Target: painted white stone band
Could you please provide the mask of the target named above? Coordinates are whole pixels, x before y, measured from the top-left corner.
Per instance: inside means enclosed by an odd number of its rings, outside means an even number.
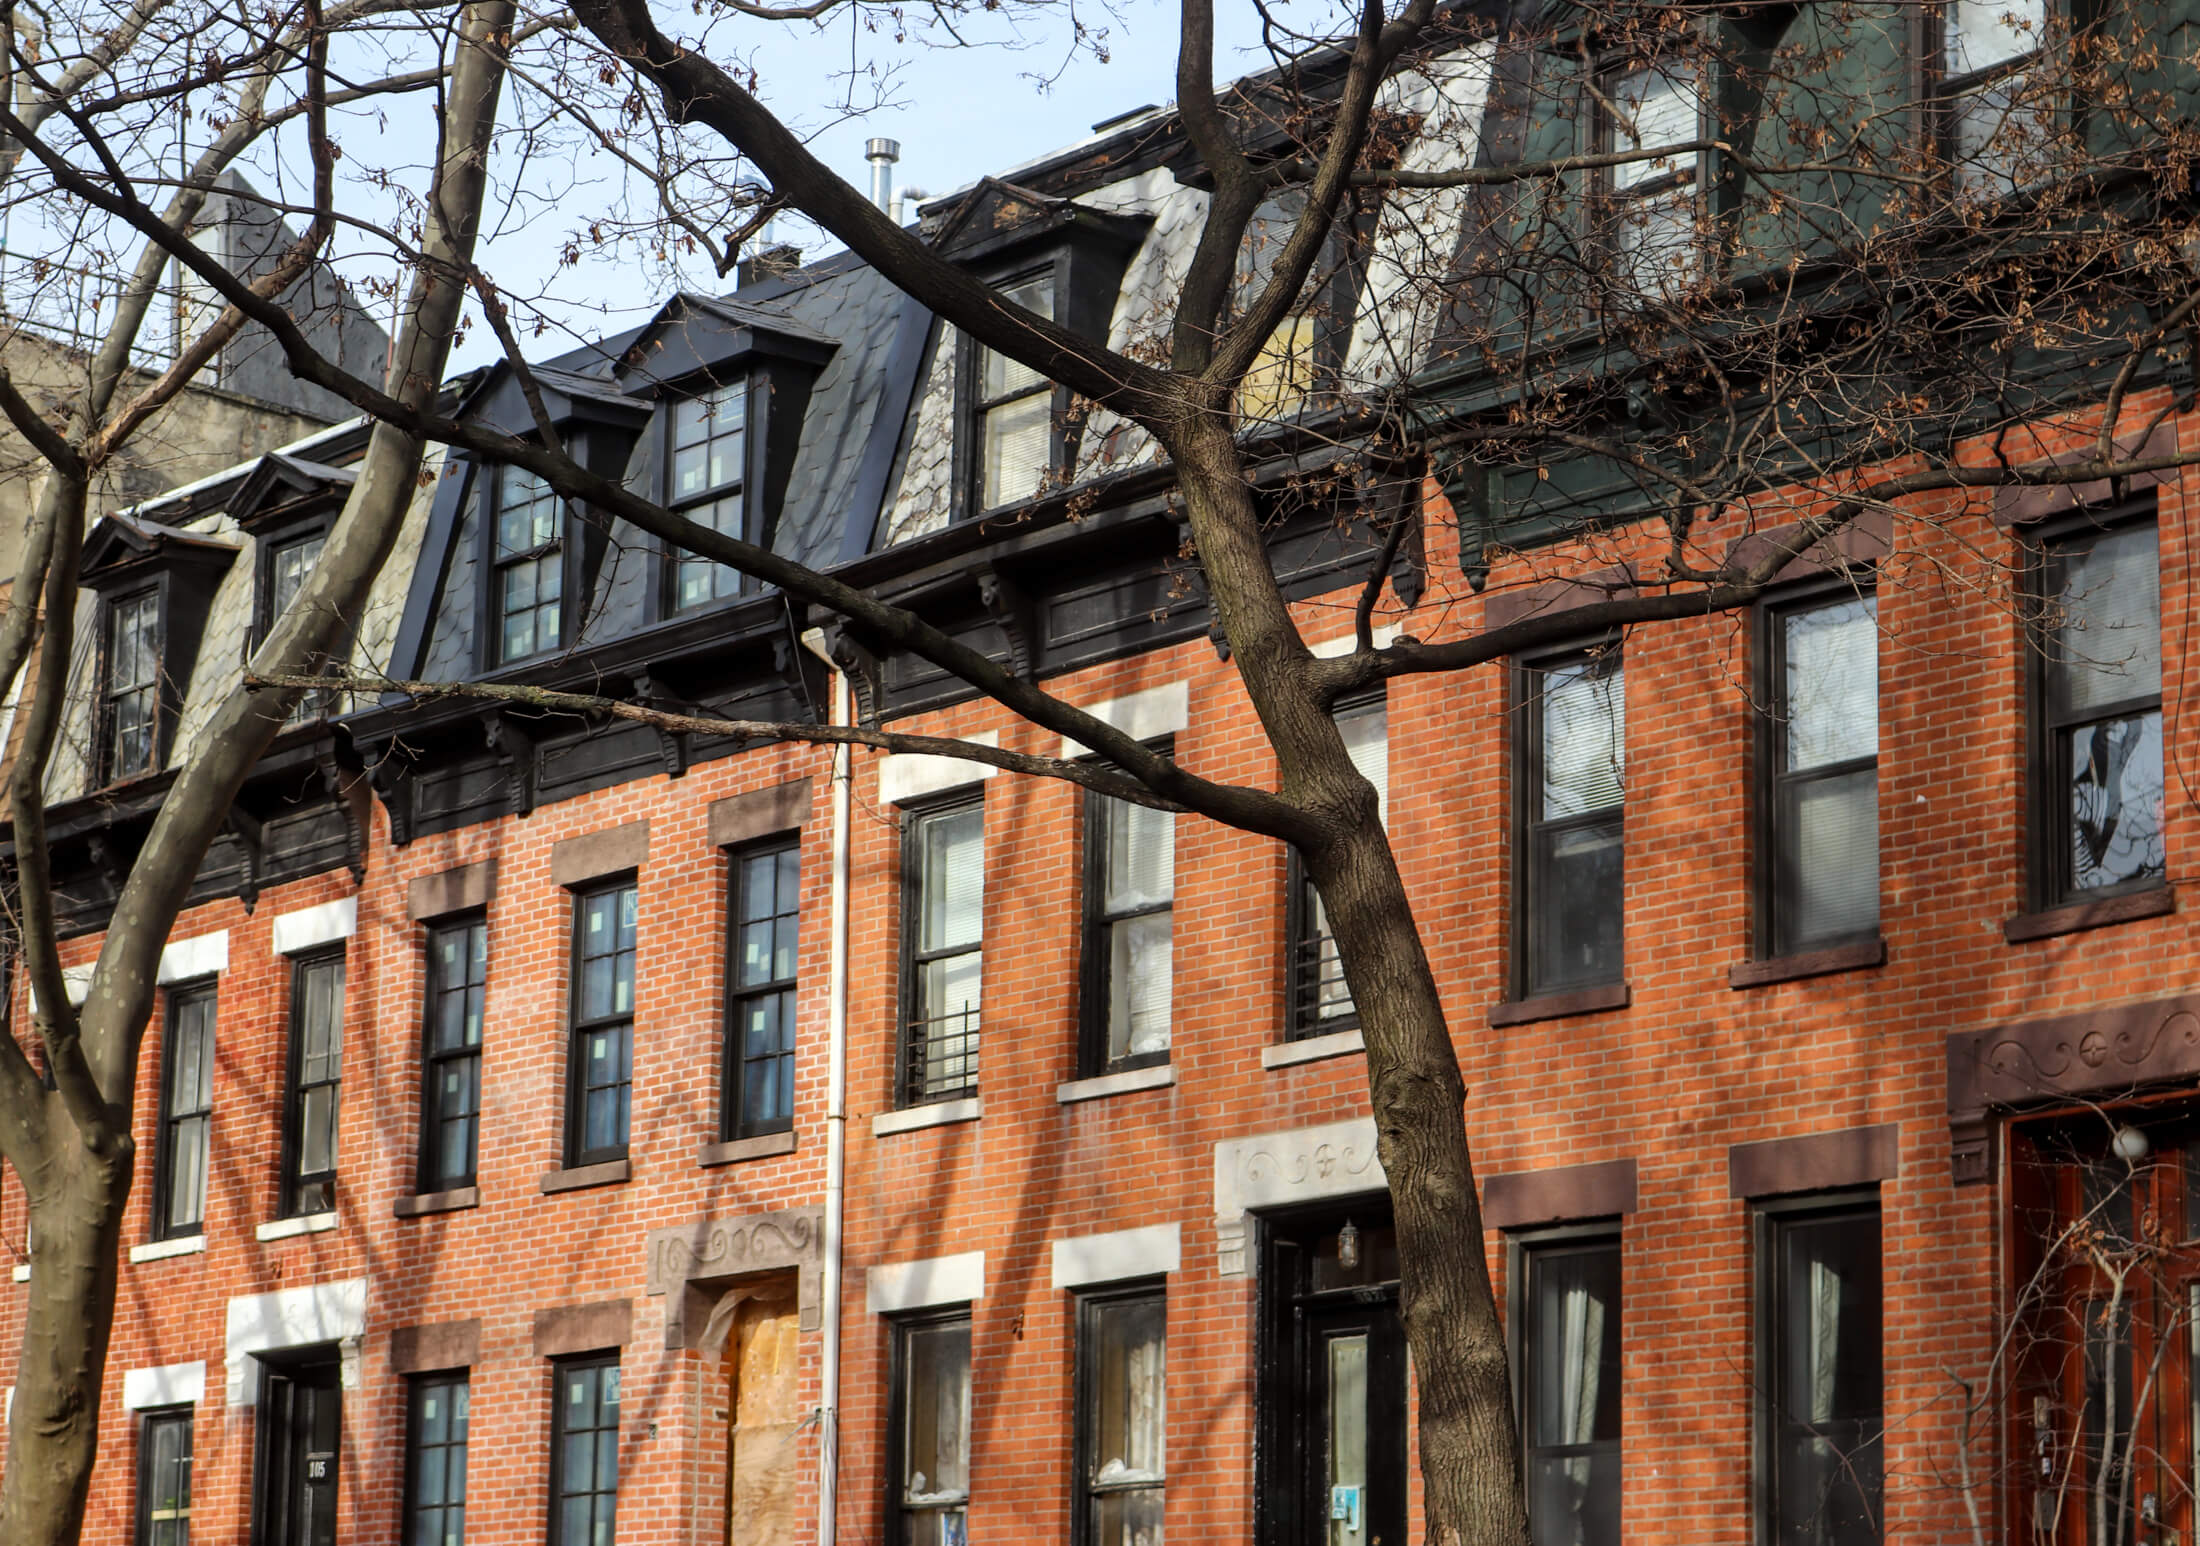
[[[1320,659],[1339,658],[1353,653],[1358,647],[1356,633],[1342,635],[1308,645],[1309,653]],[[1394,623],[1382,623],[1371,626],[1370,634],[1373,645],[1378,649],[1386,647],[1396,639],[1400,627]]]
[[[228,1301],[225,1338],[226,1396],[229,1407],[257,1405],[258,1383],[254,1354],[335,1343],[341,1348],[343,1388],[358,1388],[358,1349],[365,1327],[366,1279],[358,1278],[232,1298]]]
[[[186,982],[218,974],[228,967],[229,931],[221,930],[189,939],[170,942],[161,955],[156,980],[161,985]]]
[[[1085,707],[1083,711],[1137,740],[1150,740],[1182,732],[1188,728],[1188,684],[1176,681]],[[1061,756],[1066,759],[1089,755],[1089,748],[1066,736],[1061,742]]]
[[[85,1002],[96,971],[96,962],[64,967],[62,973],[67,1001],[73,1007],[80,1007]],[[29,992],[30,1009],[35,1015],[37,1008],[36,988],[32,987]]]
[[[153,1407],[193,1405],[203,1399],[207,1365],[202,1361],[158,1367],[126,1370],[123,1380],[123,1408],[132,1411]]]
[[[357,929],[357,898],[346,898],[281,915],[272,920],[271,947],[276,955],[290,955],[351,938]]]
[[[984,1295],[985,1255],[980,1251],[915,1262],[874,1265],[866,1274],[866,1303],[870,1314],[888,1313],[975,1301]]]
[[[885,804],[897,804],[952,790],[995,777],[1000,770],[992,766],[945,755],[917,754],[890,754],[879,761],[879,800]],[[959,738],[974,744],[997,748],[997,733],[986,731]]]
[[[1057,1290],[1177,1272],[1181,1266],[1180,1225],[1173,1223],[1059,1240],[1052,1243],[1052,1287]]]

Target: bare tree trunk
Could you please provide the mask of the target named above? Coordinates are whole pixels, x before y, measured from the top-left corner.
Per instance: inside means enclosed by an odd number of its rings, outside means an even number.
[[[1463,1118],[1465,1093],[1439,994],[1371,785],[1352,765],[1329,705],[1311,683],[1311,658],[1284,606],[1226,415],[1196,408],[1169,441],[1203,571],[1249,695],[1278,754],[1282,797],[1315,816],[1320,837],[1299,845],[1309,876],[1320,891],[1365,1034],[1372,1108],[1400,1246],[1402,1315],[1419,1391],[1418,1424],[1428,1538],[1441,1546],[1529,1546],[1505,1344],[1482,1242],[1482,1224]]]

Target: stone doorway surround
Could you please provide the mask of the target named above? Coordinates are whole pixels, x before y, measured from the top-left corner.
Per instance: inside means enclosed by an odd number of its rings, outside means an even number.
[[[822,1324],[822,1208],[813,1205],[726,1219],[696,1219],[687,1224],[652,1230],[646,1238],[647,1293],[667,1296],[665,1344],[669,1350],[704,1347],[714,1310],[746,1278],[791,1270],[795,1273],[799,1330],[812,1333]]]
[[[1355,1195],[1387,1191],[1387,1179],[1376,1153],[1376,1128],[1370,1117],[1303,1128],[1264,1133],[1214,1144],[1214,1210],[1218,1241],[1218,1276],[1243,1276],[1247,1270],[1246,1242],[1249,1214],[1255,1210],[1292,1206]]]

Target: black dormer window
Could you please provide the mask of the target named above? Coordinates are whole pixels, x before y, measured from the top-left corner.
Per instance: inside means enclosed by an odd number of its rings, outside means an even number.
[[[102,632],[100,752],[100,782],[104,784],[150,772],[157,766],[161,643],[160,592],[157,585],[110,599],[105,605]]]
[[[558,648],[563,641],[564,553],[562,502],[544,481],[523,467],[501,465],[494,480],[494,630],[492,638],[492,665],[512,662]]]
[[[673,400],[670,406],[667,504],[678,514],[729,537],[741,538],[750,535],[745,519],[748,445],[747,383],[742,381]],[[684,551],[670,557],[668,612],[686,611],[741,592],[745,579],[736,569]]]
[[[1040,493],[1059,464],[1054,429],[1057,389],[1035,370],[981,345],[972,344],[971,377],[973,381],[970,433],[975,447],[975,510],[982,511],[1020,502]],[[1000,286],[1000,293],[1010,302],[1051,321],[1054,317],[1054,272],[1050,269]]]
[[[286,539],[269,542],[263,563],[262,592],[266,599],[266,614],[261,627],[262,640],[295,601],[318,562],[326,542],[326,532],[317,528]],[[324,690],[314,690],[303,694],[286,722],[286,727],[300,724],[336,710],[335,695]],[[324,669],[329,663],[324,656],[313,669]]]

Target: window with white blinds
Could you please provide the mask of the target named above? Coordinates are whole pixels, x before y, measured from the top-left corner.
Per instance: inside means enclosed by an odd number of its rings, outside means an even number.
[[[1773,610],[1764,695],[1770,728],[1769,871],[1765,876],[1769,951],[1777,957],[1872,937],[1879,923],[1877,796],[1878,717],[1876,596],[1845,590],[1840,594]]]
[[[1290,878],[1295,904],[1289,959],[1291,1010],[1290,1035],[1293,1040],[1341,1031],[1357,1024],[1357,1013],[1320,895],[1294,853]],[[1353,767],[1375,787],[1380,815],[1386,826],[1389,764],[1386,702],[1381,697],[1340,707],[1335,718]]]
[[[1089,1020],[1087,1074],[1164,1061],[1169,1053],[1173,975],[1173,915],[1176,815],[1102,796],[1089,798],[1086,938]]]

